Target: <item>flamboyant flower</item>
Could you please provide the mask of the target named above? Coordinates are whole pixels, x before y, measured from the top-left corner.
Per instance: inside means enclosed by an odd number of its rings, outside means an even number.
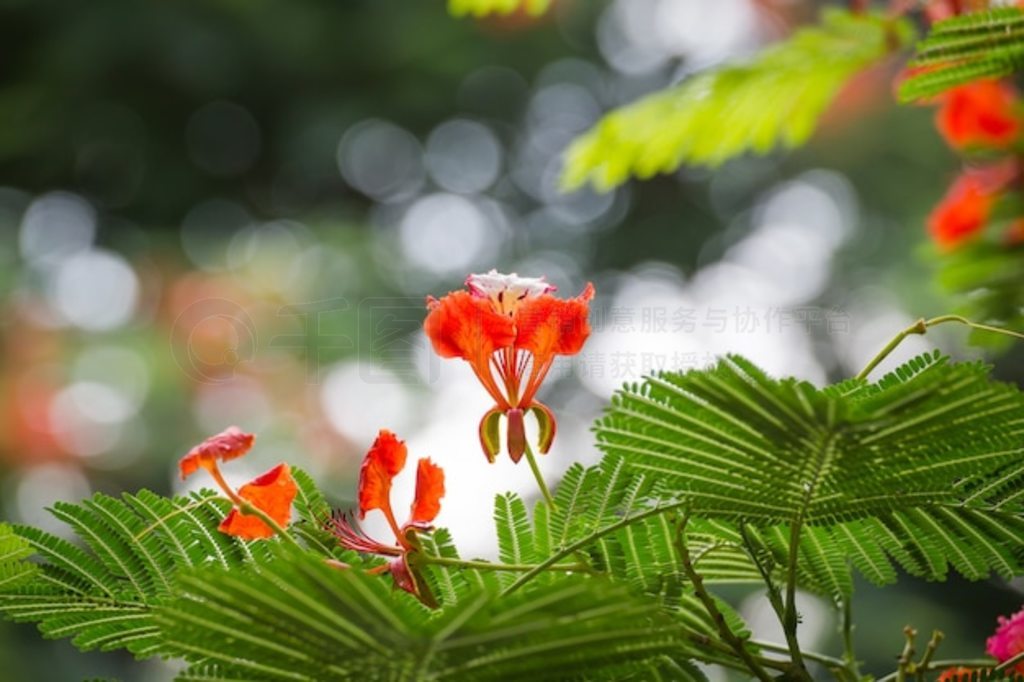
[[[236,493],[226,481],[218,468],[218,460],[226,461],[243,456],[251,449],[255,439],[254,435],[243,432],[233,425],[221,433],[208,438],[194,448],[180,460],[179,467],[183,480],[201,468],[207,470],[225,494],[235,505],[219,526],[219,531],[248,540],[267,538],[274,535],[275,530],[257,515],[243,511],[250,506],[264,513],[280,527],[286,527],[290,519],[292,503],[297,493],[297,486],[291,475],[289,466],[284,463],[279,464],[241,487]]]
[[[929,231],[935,241],[942,247],[951,248],[974,236],[982,230],[988,220],[996,198],[975,178],[969,175],[963,175],[955,181],[939,204],[935,207],[929,217],[928,223]]]
[[[495,404],[482,418],[479,431],[482,447],[489,461],[493,462],[499,449],[499,420],[503,414],[507,419],[507,446],[510,457],[518,463],[526,448],[524,415],[532,411],[540,426],[540,452],[547,453],[557,430],[554,415],[548,407],[536,400],[537,392],[557,355],[573,355],[579,352],[590,333],[588,320],[589,304],[594,295],[593,285],[588,283],[578,298],[558,299],[550,294],[555,288],[540,278],[529,278],[492,272],[470,275],[466,281],[467,291],[453,291],[439,300],[428,296],[424,328],[437,354],[447,358],[458,357],[468,362]]]
[[[988,79],[974,82],[951,89],[941,99],[941,105],[936,116],[936,126],[947,141],[953,148],[978,147],[1003,148],[1013,143],[1018,137],[1020,129],[1016,94],[1010,86],[1000,81]]]
[[[436,602],[411,557],[421,550],[418,533],[433,530],[432,523],[440,510],[440,500],[445,494],[443,470],[428,458],[418,459],[415,492],[408,519],[401,527],[397,522],[391,504],[391,488],[394,477],[404,469],[407,457],[407,445],[388,430],[381,430],[366,456],[361,467],[358,488],[359,518],[363,519],[368,511],[378,510],[384,515],[395,537],[396,544],[385,544],[366,536],[358,527],[350,513],[336,513],[328,522],[328,527],[343,547],[362,553],[373,554],[386,558],[388,562],[371,571],[375,573],[390,573],[398,587],[416,596],[429,606],[436,606]]]
[[[952,248],[980,233],[988,221],[1001,192],[1018,173],[1012,164],[997,164],[984,168],[971,170],[960,175],[949,189],[944,197],[929,216],[928,226],[933,239],[943,248]]]
[[[935,682],[970,682],[972,675],[978,670],[960,666],[944,669]]]
[[[1019,654],[1024,652],[1024,608],[1008,618],[1000,616],[995,634],[986,641],[986,652],[1000,662],[1004,662]],[[1024,675],[1024,663],[1020,663],[1013,669],[1018,673]]]

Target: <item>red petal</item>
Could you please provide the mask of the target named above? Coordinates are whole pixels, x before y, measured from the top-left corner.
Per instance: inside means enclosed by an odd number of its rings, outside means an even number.
[[[935,681],[938,682],[969,682],[974,672],[982,672],[982,669],[973,669],[965,667],[946,668]]]
[[[404,469],[407,457],[407,449],[404,441],[398,439],[396,435],[388,430],[381,428],[363,463],[372,462],[380,466],[382,470],[389,478],[393,478]]]
[[[436,352],[445,358],[458,357],[471,362],[479,361],[480,357],[489,358],[495,349],[510,346],[515,339],[512,322],[509,318],[494,311],[487,299],[478,298],[465,291],[455,291],[438,300],[428,299],[429,312],[424,322],[424,329]]]
[[[934,209],[929,218],[928,224],[931,235],[941,247],[952,247],[970,238],[983,229],[990,216],[995,199],[994,194],[977,178],[966,174],[957,179],[941,202]]]
[[[573,355],[580,351],[591,330],[588,320],[589,304],[594,295],[594,287],[589,282],[583,292],[576,299],[560,300],[548,294],[524,301],[517,310],[515,317],[517,334],[515,344],[516,348],[531,351],[535,363],[547,362],[554,355]]]
[[[391,574],[396,586],[414,595],[423,603],[430,608],[436,608],[440,606],[423,577],[416,568],[408,563],[406,553],[388,562],[387,569]]]
[[[1012,143],[1018,135],[1020,124],[1015,111],[1016,99],[1014,91],[1004,83],[994,80],[982,80],[952,89],[943,98],[943,103],[936,116],[936,125],[949,144],[956,148],[972,146],[1004,147]]]
[[[507,419],[507,448],[510,457],[514,463],[518,463],[525,452],[526,444],[526,436],[523,409],[515,408],[504,413]]]
[[[504,412],[496,407],[488,411],[481,420],[478,430],[481,446],[489,463],[493,464],[500,449],[500,419]]]
[[[208,438],[194,448],[180,460],[179,466],[182,479],[185,479],[201,467],[209,469],[215,464],[216,460],[227,461],[244,455],[252,448],[255,438],[253,434],[243,432],[237,426],[231,426],[219,434]]]
[[[396,586],[414,595],[418,595],[417,585],[414,578],[407,565],[405,554],[402,555],[388,562],[388,570],[392,576]]]
[[[405,466],[407,455],[407,449],[405,443],[397,438],[392,432],[382,429],[365,457],[361,468],[358,489],[360,515],[362,519],[368,511],[375,509],[390,509],[390,495],[392,480]]]
[[[440,501],[445,493],[444,483],[445,479],[443,469],[434,463],[428,458],[421,458],[418,462],[415,496],[411,509],[410,523],[430,523],[435,519],[440,510]]]
[[[550,449],[557,431],[557,422],[554,413],[545,405],[535,400],[530,409],[537,419],[539,430],[538,449],[542,454],[546,454]]]
[[[282,463],[241,487],[238,492],[239,496],[246,500],[267,514],[279,525],[283,527],[287,526],[290,520],[292,503],[297,493],[297,486],[291,475],[289,465]],[[221,531],[247,540],[271,537],[275,532],[255,515],[245,515],[236,509],[232,510],[219,527]]]

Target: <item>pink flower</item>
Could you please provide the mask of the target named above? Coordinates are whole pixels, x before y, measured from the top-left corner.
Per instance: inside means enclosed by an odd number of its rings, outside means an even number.
[[[1001,615],[998,619],[998,624],[995,634],[988,639],[986,645],[986,651],[1000,662],[1004,662],[1019,654],[1024,652],[1024,608],[1008,618]],[[1015,671],[1019,674],[1024,674],[1024,662],[1016,666]]]

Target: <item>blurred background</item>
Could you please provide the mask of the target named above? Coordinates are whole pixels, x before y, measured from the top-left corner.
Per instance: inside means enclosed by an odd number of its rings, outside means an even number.
[[[821,4],[808,0],[560,0],[543,19],[518,15],[480,22],[450,19],[441,0],[90,2],[0,0],[0,497],[3,519],[65,532],[44,510],[55,500],[146,488],[165,494],[184,491],[175,463],[193,444],[233,423],[259,435],[255,453],[227,468],[238,483],[283,459],[311,471],[337,506],[352,503],[358,463],[379,427],[391,428],[408,441],[412,457],[431,456],[447,470],[450,490],[438,522],[451,528],[465,555],[492,555],[490,507],[494,493],[511,488],[535,496],[529,468],[484,461],[474,430],[489,401],[463,362],[438,360],[420,331],[424,298],[460,287],[467,273],[491,269],[546,276],[567,297],[594,281],[593,336],[582,354],[555,368],[541,396],[560,416],[559,436],[542,466],[552,481],[574,461],[596,461],[588,426],[617,387],[654,370],[705,366],[717,353],[740,352],[775,375],[794,375],[821,384],[855,374],[893,334],[918,317],[952,308],[932,283],[923,221],[959,165],[934,132],[931,110],[894,106],[891,83],[897,64],[857,79],[841,97],[809,147],[788,155],[737,160],[715,170],[691,169],[605,194],[558,192],[561,150],[609,109],[723,60],[740,59],[815,17]],[[902,625],[946,631],[943,657],[980,655],[997,616],[1019,609],[1021,594],[1002,582],[933,586],[908,579],[883,592],[859,586],[857,639],[873,673],[889,672],[902,644]],[[43,642],[32,626],[0,625],[0,665],[5,680],[171,679],[173,664],[132,662],[121,653],[78,654],[66,641]],[[883,368],[935,345],[959,357],[977,357],[960,330],[941,329],[906,343]],[[808,597],[801,634],[816,648],[837,646],[827,609]],[[757,595],[733,592],[760,636],[773,637],[769,610]],[[1004,380],[1024,377],[1024,353],[1015,348],[993,359]],[[411,499],[411,480],[400,479],[396,500]]]

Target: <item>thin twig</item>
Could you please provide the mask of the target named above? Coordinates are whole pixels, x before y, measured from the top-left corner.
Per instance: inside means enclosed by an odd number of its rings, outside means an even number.
[[[739,530],[748,555],[760,574],[767,587],[767,596],[770,604],[775,612],[780,624],[784,624],[785,610],[779,589],[775,584],[769,569],[760,562],[757,555],[758,553],[746,524],[740,522]]]
[[[576,553],[596,540],[619,530],[639,520],[678,509],[688,505],[690,501],[681,501],[655,507],[623,518],[618,521],[591,533],[587,536],[568,545],[551,555],[534,569],[523,574],[502,592],[502,597],[516,590],[552,565],[565,558]]]
[[[898,667],[895,679],[899,682],[905,682],[907,674],[912,664],[912,658],[915,652],[915,640],[917,633],[915,629],[909,626],[905,626],[903,632],[905,639],[904,647],[898,660]]]
[[[994,671],[999,672],[1007,670],[1015,664],[1024,662],[1024,650],[1011,658],[1001,663],[994,668]]]
[[[1024,334],[1017,332],[971,321],[959,315],[944,315],[928,319],[922,318],[897,334],[886,345],[867,365],[855,378],[863,381],[877,365],[881,363],[908,335],[924,335],[929,328],[946,323],[955,322],[977,330],[1004,335],[1024,340]]]
[[[919,675],[927,670],[934,656],[939,645],[944,638],[944,634],[938,630],[934,630],[920,661],[915,665],[915,671]]]
[[[683,569],[693,588],[697,597],[701,601],[723,639],[761,682],[772,682],[772,678],[764,668],[753,656],[744,643],[729,627],[717,605],[704,586],[702,576],[695,571],[685,539],[685,527],[689,517],[684,517],[677,526],[674,541],[675,547],[681,561]]]
[[[525,454],[530,467],[542,494],[551,511],[556,511],[556,505],[553,497],[546,483],[540,470],[533,451],[528,442],[525,445]]]
[[[859,680],[861,676],[858,662],[856,658],[853,636],[854,625],[852,619],[852,601],[848,596],[843,600],[842,611],[842,623],[841,630],[844,650],[843,659],[845,663],[845,667],[853,680]]]
[[[786,578],[786,592],[785,609],[783,617],[783,627],[787,644],[789,645],[791,658],[797,676],[811,682],[811,678],[805,666],[797,637],[798,617],[795,600],[796,592],[800,534],[802,527],[801,520],[794,520],[791,526]]]
[[[513,572],[528,572],[537,568],[537,564],[511,564],[491,562],[479,560],[467,560],[450,557],[430,556],[424,554],[421,558],[421,563],[465,569],[486,570]],[[591,567],[581,564],[575,564],[561,565],[557,564],[548,567],[544,570],[576,572],[592,572]]]

